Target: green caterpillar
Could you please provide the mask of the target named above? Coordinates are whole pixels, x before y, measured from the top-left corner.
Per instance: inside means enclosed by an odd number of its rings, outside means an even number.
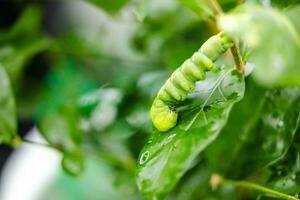
[[[211,37],[202,45],[198,51],[193,54],[191,58],[187,59],[179,68],[175,70],[171,76],[160,89],[152,105],[150,113],[152,122],[155,127],[160,131],[164,132],[167,131],[175,126],[177,122],[178,114],[176,111],[176,103],[180,101],[184,101],[189,93],[193,90],[197,81],[205,79],[206,72],[211,70],[215,68],[214,61],[229,48],[233,45],[232,41],[228,38],[227,38],[222,32],[218,34]]]

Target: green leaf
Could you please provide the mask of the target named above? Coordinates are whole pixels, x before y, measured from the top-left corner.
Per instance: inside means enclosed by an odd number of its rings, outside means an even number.
[[[38,125],[39,129],[50,145],[54,147],[63,152],[64,156],[62,163],[63,168],[71,175],[76,175],[80,174],[83,170],[83,163],[81,149],[81,145],[83,137],[83,133],[80,128],[80,117],[77,111],[71,107],[58,106],[57,108],[49,109],[43,113],[39,121]]]
[[[299,66],[300,46],[300,37],[294,26],[286,16],[274,9],[248,4],[237,8],[230,13],[220,17],[218,21],[219,28],[231,36],[237,36],[251,48],[252,48],[252,55],[250,55],[249,60],[254,63],[254,70],[253,74],[256,81],[265,86],[294,85],[300,83],[300,70]]]
[[[30,60],[29,59],[37,53],[42,51],[46,49],[50,43],[50,40],[47,38],[37,36],[36,38],[27,40],[27,41],[17,45],[13,44],[7,44],[0,47],[0,61],[3,65],[7,71],[12,81],[12,83],[15,83],[20,77],[21,76],[26,63]]]
[[[238,178],[246,177],[255,171],[264,167],[274,162],[282,157],[287,151],[291,144],[300,119],[300,88],[289,88],[278,90],[265,90],[258,87],[249,81],[246,94],[243,100],[234,107],[231,113],[227,124],[218,138],[207,150],[207,157],[209,161],[211,169],[215,172],[223,174],[227,177]],[[226,156],[226,162],[220,162],[225,154]]]
[[[299,194],[300,192],[300,149],[299,142],[298,142],[300,138],[300,132],[299,130],[295,137],[293,144],[284,158],[282,159],[277,163],[270,167],[272,174],[269,180],[268,181],[268,187],[269,187],[280,192],[281,192],[292,195]]]
[[[207,0],[179,0],[182,4],[190,9],[196,13],[199,17],[203,19],[207,19],[213,17],[213,12],[209,4],[209,1]]]
[[[125,6],[128,1],[129,0],[112,0],[114,1],[108,0],[86,0],[89,2],[110,13],[113,14],[117,13],[123,6]]]
[[[26,7],[19,17],[11,30],[10,29],[9,35],[15,39],[19,37],[20,38],[24,37],[25,35],[30,37],[30,35],[41,32],[40,31],[40,27],[42,19],[42,11],[40,7],[33,5],[29,5],[31,6]]]
[[[45,92],[38,110],[37,117],[37,124],[42,134],[51,145],[61,151],[64,155],[62,162],[63,167],[70,175],[76,175],[82,172],[83,168],[83,155],[81,146],[83,141],[82,118],[77,103],[81,95],[95,88],[96,83],[82,71],[80,67],[74,62],[68,60],[63,62],[50,72],[47,78],[47,87],[49,90]]]
[[[43,35],[41,29],[42,13],[40,8],[36,6],[27,6],[21,14],[11,29],[2,33],[0,39],[0,61],[6,69],[9,76],[13,84],[19,79],[22,74],[24,68],[29,59],[37,53],[43,51],[48,47],[51,42],[49,38]]]
[[[95,153],[99,155],[101,158],[109,160],[115,165],[126,168],[127,169],[133,169],[134,167],[135,160],[132,155],[130,149],[128,149],[127,144],[128,140],[126,139],[132,135],[132,131],[128,125],[122,121],[120,120],[113,124],[115,125],[104,132],[100,133],[98,133],[92,138],[94,143],[94,147],[96,151]]]
[[[17,125],[16,112],[16,108],[14,96],[13,94],[11,85],[10,80],[4,68],[0,65],[0,89],[1,87],[0,94],[0,107],[1,105],[0,114],[0,144],[5,143],[9,144],[13,138],[16,134]]]
[[[226,199],[234,200],[238,199],[237,196],[235,187],[224,187],[220,186],[217,190],[212,190],[211,185],[209,185],[210,179],[212,174],[210,172],[206,162],[204,160],[198,164],[189,171],[184,177],[180,179],[180,181],[169,196],[173,196],[177,198],[174,199],[183,200],[195,200],[200,198],[207,200],[213,200]]]
[[[186,102],[178,108],[179,112],[179,120],[177,126],[166,133],[162,133],[154,130],[149,140],[140,154],[137,169],[137,183],[139,188],[146,198],[158,198],[163,196],[171,190],[186,171],[195,163],[200,152],[204,150],[218,135],[220,131],[226,123],[228,116],[233,105],[242,98],[244,91],[244,79],[237,72],[227,69],[222,71],[217,75],[208,76],[206,80],[197,82],[195,91],[191,94]]]
[[[69,175],[76,176],[82,173],[84,169],[84,164],[83,157],[81,153],[82,152],[77,153],[71,152],[73,153],[65,153],[61,162],[62,167],[66,173],[67,172]]]
[[[76,151],[82,141],[82,137],[83,135],[79,127],[79,116],[77,112],[73,108],[69,107],[58,106],[57,108],[50,109],[43,113],[39,122],[39,127],[41,132],[51,145],[52,145],[63,151],[70,152]]]
[[[9,41],[15,41],[17,40],[22,41],[24,40],[24,36],[32,38],[33,36],[34,35],[40,32],[40,26],[42,18],[42,15],[41,8],[37,6],[32,5],[28,5],[22,12],[12,27],[9,31],[6,31],[0,32],[1,36],[0,39],[0,43],[6,42]]]

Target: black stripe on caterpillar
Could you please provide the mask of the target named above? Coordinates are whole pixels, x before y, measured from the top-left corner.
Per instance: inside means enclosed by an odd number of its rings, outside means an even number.
[[[171,76],[160,89],[152,105],[150,113],[151,119],[153,124],[159,131],[163,132],[167,131],[175,126],[177,122],[178,114],[176,111],[176,104],[180,101],[184,101],[189,93],[193,91],[197,81],[205,79],[206,72],[211,70],[215,68],[214,61],[229,48],[233,45],[232,41],[221,32],[218,34],[211,37],[202,45],[198,51],[193,54],[191,58],[187,59],[179,68],[175,70]]]

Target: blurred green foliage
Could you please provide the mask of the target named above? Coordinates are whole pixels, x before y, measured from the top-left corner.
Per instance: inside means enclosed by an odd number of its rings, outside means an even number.
[[[250,55],[249,60],[251,62],[256,66],[253,73],[254,78],[260,83],[266,86],[273,86],[295,84],[299,83],[300,74],[300,70],[297,58],[300,53],[300,44],[299,33],[293,24],[286,16],[274,9],[251,5],[246,5],[239,7],[227,15],[223,16],[219,19],[219,25],[221,29],[232,36],[237,36],[243,41],[247,43],[252,50],[252,54]]]
[[[1,89],[0,98],[0,104],[2,108],[1,107],[0,114],[0,143],[10,143],[14,138],[14,137],[17,133],[17,129],[16,108],[14,96],[12,90],[11,84],[8,76],[4,68],[0,64],[0,85]]]
[[[285,155],[291,144],[294,138],[294,135],[297,129],[300,117],[299,113],[300,107],[300,97],[299,88],[287,88],[279,90],[266,90],[259,87],[252,81],[249,81],[246,95],[242,101],[235,106],[231,113],[228,121],[221,134],[207,150],[206,155],[211,167],[213,171],[223,174],[227,177],[238,178],[245,178],[250,174],[278,160]],[[219,162],[223,157],[225,153],[226,157],[226,162]],[[239,134],[235,133],[239,130]],[[237,167],[232,168],[233,165]],[[255,107],[253,104],[255,101]]]
[[[107,0],[86,0],[93,4],[108,12],[113,14],[118,12],[128,1],[129,0],[117,0],[113,1]]]
[[[21,77],[25,66],[29,59],[39,52],[40,52],[46,49],[50,42],[50,40],[46,35],[42,34],[41,30],[42,10],[37,6],[28,6],[21,14],[21,15],[10,30],[0,32],[0,42],[1,46],[0,51],[0,60],[1,64],[5,67],[10,77],[13,84],[17,85],[19,80]]]
[[[208,182],[214,172],[227,177],[250,180],[293,196],[300,193],[299,171],[300,71],[298,60],[300,56],[299,1],[224,0],[219,2],[225,14],[217,18],[211,0],[161,0],[146,1],[126,0],[110,1],[106,0],[72,1],[64,0],[50,2],[12,1],[8,3],[19,8],[20,12],[10,27],[0,26],[0,143],[11,144],[17,133],[17,121],[22,122],[28,120],[33,121],[51,147],[60,151],[62,155],[62,168],[72,176],[61,173],[41,199],[101,199],[152,199],[159,198],[184,200],[203,199],[209,200],[226,199],[272,199],[256,192],[229,186],[221,186],[213,192]],[[164,82],[176,68],[196,51],[207,38],[220,30],[240,40],[240,48],[244,61],[253,64],[253,72],[245,78],[224,66],[218,71],[209,74],[206,80],[198,82],[196,89],[179,107],[180,118],[176,127],[165,133],[160,133],[152,127],[149,111],[153,99]],[[234,65],[230,53],[216,61],[219,66]]]

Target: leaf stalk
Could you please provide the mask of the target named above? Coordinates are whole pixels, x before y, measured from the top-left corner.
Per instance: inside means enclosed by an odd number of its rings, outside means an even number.
[[[222,177],[219,175],[216,174],[211,176],[210,183],[213,189],[215,189],[220,185],[229,185],[237,187],[241,187],[258,191],[268,194],[280,199],[291,200],[299,200],[299,198],[295,196],[288,195],[269,188],[267,188],[258,184],[246,181],[241,181],[226,179]]]
[[[244,75],[244,66],[243,59],[242,59],[238,45],[238,41],[237,39],[233,39],[233,45],[230,49],[236,66],[236,70],[240,73]],[[216,18],[224,14],[224,12],[218,1],[219,0],[209,0],[209,2],[215,14],[215,18]]]

